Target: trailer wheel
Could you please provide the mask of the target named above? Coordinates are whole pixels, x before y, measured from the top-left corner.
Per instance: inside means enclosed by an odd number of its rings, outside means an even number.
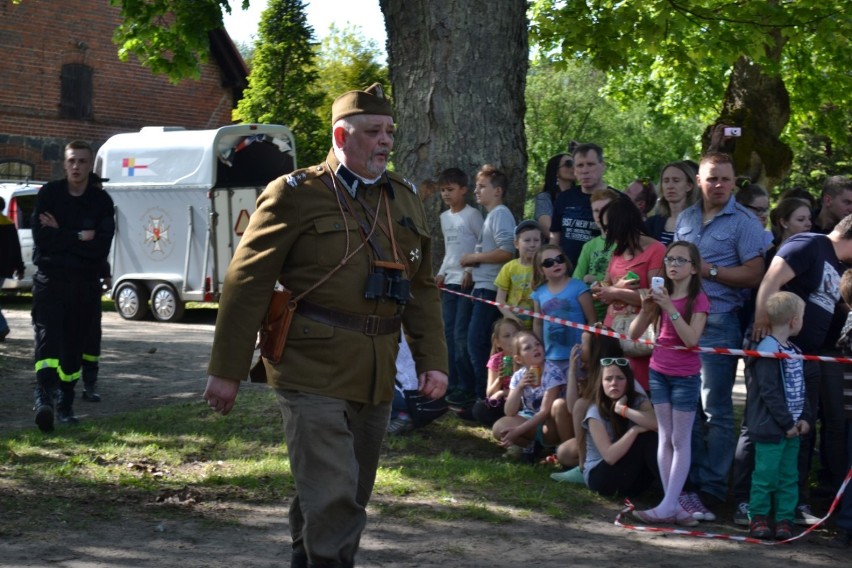
[[[147,289],[133,282],[128,281],[120,284],[114,295],[116,309],[120,316],[127,320],[138,321],[144,319],[147,314],[148,308],[148,304]]]
[[[152,313],[155,319],[162,322],[174,322],[178,321],[183,317],[185,309],[185,305],[181,300],[173,286],[166,283],[162,283],[154,288],[151,297],[151,301]]]

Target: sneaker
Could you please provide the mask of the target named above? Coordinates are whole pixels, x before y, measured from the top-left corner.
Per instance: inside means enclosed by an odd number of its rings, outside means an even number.
[[[790,539],[794,536],[793,525],[790,520],[780,520],[776,522],[775,533],[775,539],[779,541],[784,541]]]
[[[64,424],[71,425],[75,425],[79,423],[79,419],[75,415],[73,409],[66,410],[57,410],[57,418],[59,422]]]
[[[773,538],[773,532],[768,522],[768,517],[761,515],[757,515],[750,521],[749,530],[749,537],[756,539],[764,540]]]
[[[838,533],[828,542],[828,546],[834,548],[840,548],[840,549],[849,547],[852,542],[852,531],[840,529]]]
[[[535,464],[537,456],[541,450],[541,446],[538,442],[534,441],[523,448],[521,459],[522,462],[530,464]]]
[[[733,516],[733,521],[735,525],[744,526],[749,526],[750,523],[748,513],[749,506],[748,502],[739,502],[737,506]]]
[[[682,508],[692,515],[692,517],[700,521],[715,521],[716,517],[703,503],[697,493],[693,492],[682,492],[678,500]]]
[[[53,432],[54,428],[54,410],[52,406],[47,404],[39,404],[34,408],[35,412],[35,422],[40,430],[45,433]]]
[[[386,431],[390,435],[402,435],[413,430],[413,424],[411,420],[406,418],[397,417],[391,420]]]
[[[568,470],[551,474],[550,478],[555,481],[565,483],[573,483],[585,485],[585,480],[582,472],[578,466]]]
[[[690,527],[694,527],[699,525],[699,521],[686,511],[682,509],[675,515],[675,524],[679,526]]]
[[[84,390],[82,394],[82,400],[95,403],[101,401],[100,395],[93,390]]]
[[[511,445],[505,452],[502,457],[508,461],[520,461],[524,454],[524,450],[521,446],[515,445]]]
[[[806,504],[801,504],[796,507],[794,519],[794,523],[801,526],[811,526],[817,524],[820,520],[818,517],[812,514],[810,506]]]

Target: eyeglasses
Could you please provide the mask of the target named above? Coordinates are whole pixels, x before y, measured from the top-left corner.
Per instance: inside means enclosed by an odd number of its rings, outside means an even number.
[[[750,209],[754,212],[759,215],[764,215],[768,213],[769,209],[768,207],[763,207],[745,206]]]
[[[566,260],[565,256],[561,254],[555,257],[544,259],[541,263],[542,267],[549,269],[558,264],[565,264]]]
[[[609,357],[607,358],[601,358],[599,363],[603,366],[617,365],[623,367],[630,365],[628,359],[624,358],[619,358]]]
[[[693,264],[692,260],[681,257],[676,257],[666,256],[663,260],[665,264],[674,266],[679,267],[689,263],[689,264]]]

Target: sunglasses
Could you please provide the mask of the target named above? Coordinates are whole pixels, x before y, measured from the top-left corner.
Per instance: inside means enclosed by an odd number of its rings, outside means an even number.
[[[677,267],[683,266],[688,263],[693,263],[692,260],[681,257],[676,257],[666,256],[663,260],[665,264],[669,265],[673,265]]]
[[[551,268],[558,264],[565,264],[566,260],[565,256],[561,254],[555,257],[544,259],[541,263],[542,267],[547,268]]]
[[[628,359],[624,358],[609,357],[607,358],[601,358],[599,363],[603,366],[617,365],[623,367],[630,365]]]

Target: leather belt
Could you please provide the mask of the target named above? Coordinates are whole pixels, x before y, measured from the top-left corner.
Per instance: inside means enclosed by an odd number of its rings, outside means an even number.
[[[316,322],[349,330],[363,333],[368,336],[384,335],[399,332],[401,328],[401,318],[399,314],[389,317],[373,315],[362,315],[332,310],[301,299],[297,306],[296,313]]]

